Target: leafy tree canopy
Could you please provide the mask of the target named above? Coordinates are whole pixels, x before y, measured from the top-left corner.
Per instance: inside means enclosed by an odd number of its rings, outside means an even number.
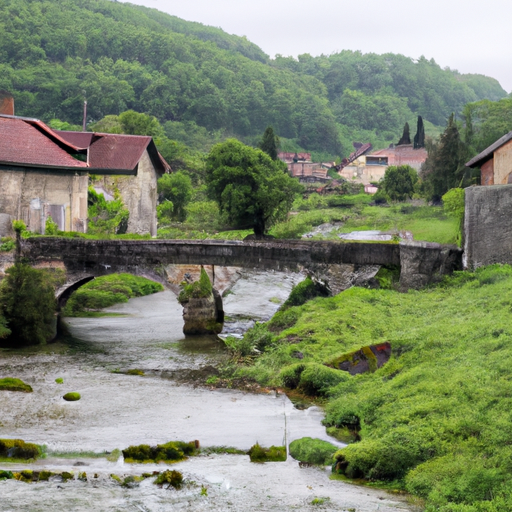
[[[15,94],[17,114],[82,125],[83,99],[88,99],[88,123],[130,110],[156,117],[162,125],[173,123],[171,138],[192,146],[190,136],[182,134],[183,128],[193,134],[192,139],[199,145],[206,135],[214,138],[229,133],[251,143],[271,124],[281,137],[306,150],[348,156],[353,140],[365,140],[383,146],[399,137],[404,122],[413,123],[419,113],[425,119],[427,131],[443,124],[451,111],[460,112],[465,102],[485,99],[496,100],[507,96],[496,80],[478,75],[463,75],[442,67],[423,57],[417,61],[400,55],[379,55],[345,51],[328,56],[301,55],[298,59],[278,57],[272,61],[255,45],[243,38],[229,35],[218,29],[184,21],[152,9],[104,0],[5,0],[0,3],[1,36],[0,41],[0,87]]]
[[[173,173],[163,175],[158,181],[158,192],[163,200],[170,201],[172,204],[172,210],[168,212],[168,216],[179,221],[184,221],[186,217],[186,211],[185,209],[193,194],[192,182],[190,176],[186,173],[182,171],[178,171]]]
[[[53,285],[51,280],[45,271],[35,269],[28,265],[18,262],[6,271],[6,276],[0,286],[0,318],[3,314],[7,322],[7,326],[11,333],[8,338],[9,342],[18,345],[43,344],[54,335],[55,322],[56,302]],[[0,325],[0,332],[6,330]]]
[[[403,201],[413,196],[415,183],[418,181],[417,171],[408,165],[401,165],[399,166],[389,166],[386,170],[385,175],[381,183],[382,188],[387,196],[393,201]]]
[[[212,149],[206,161],[206,178],[209,194],[219,205],[221,213],[227,222],[235,227],[252,227],[256,236],[262,236],[273,223],[286,217],[290,209],[296,194],[301,191],[302,187],[296,179],[289,176],[285,164],[279,161],[274,161],[263,151],[249,147],[234,139],[229,139],[225,142],[215,145]]]

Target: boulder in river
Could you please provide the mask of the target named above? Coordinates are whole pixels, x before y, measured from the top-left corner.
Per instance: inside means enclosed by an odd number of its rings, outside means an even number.
[[[178,298],[179,302],[184,307],[183,311],[184,325],[183,330],[184,334],[194,335],[203,334],[218,334],[222,331],[224,319],[224,314],[221,295],[212,286],[209,278],[203,267],[199,280],[191,283],[184,283],[183,289]]]

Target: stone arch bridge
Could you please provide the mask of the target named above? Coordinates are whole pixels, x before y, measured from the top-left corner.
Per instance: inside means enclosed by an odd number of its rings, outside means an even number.
[[[168,286],[165,266],[175,264],[210,265],[297,271],[304,270],[324,280],[333,293],[337,293],[335,280],[329,277],[335,274],[328,272],[334,267],[346,264],[358,266],[375,265],[400,266],[400,288],[404,291],[410,288],[420,288],[443,275],[462,268],[462,251],[456,247],[424,242],[370,243],[305,240],[227,241],[169,240],[95,240],[79,238],[51,237],[34,237],[22,241],[22,257],[33,266],[61,268],[66,271],[66,283],[57,292],[58,300],[66,300],[73,291],[93,278],[111,273],[124,272],[147,277]]]

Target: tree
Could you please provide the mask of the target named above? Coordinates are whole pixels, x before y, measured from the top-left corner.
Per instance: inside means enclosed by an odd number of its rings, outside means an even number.
[[[418,180],[417,171],[408,165],[401,165],[399,166],[390,166],[387,168],[381,185],[386,195],[393,201],[403,201],[411,197],[414,191],[414,186]]]
[[[259,149],[260,149],[267,154],[274,160],[278,160],[278,154],[279,138],[274,132],[273,128],[270,126],[268,126],[265,131],[263,135],[262,139],[259,145]]]
[[[414,149],[417,149],[425,147],[425,134],[423,120],[421,116],[418,116],[417,125],[417,132],[414,138]]]
[[[193,193],[192,183],[191,179],[187,173],[182,171],[169,174],[164,174],[158,181],[157,190],[163,200],[172,201],[173,209],[171,217],[181,222],[185,220],[186,216],[186,212],[185,208],[192,197]]]
[[[28,265],[18,261],[6,271],[6,276],[0,286],[0,316],[4,316],[7,322],[7,327],[11,332],[8,341],[17,345],[45,344],[55,333],[55,322],[56,302],[54,288],[51,281],[45,271],[35,269]]]
[[[465,145],[461,140],[458,128],[452,113],[448,121],[447,127],[440,137],[438,142],[434,141],[427,141],[426,147],[427,147],[428,156],[422,167],[421,174],[423,181],[423,187],[428,198],[435,201],[439,201],[448,190],[462,186],[465,172],[465,163],[467,160],[467,150]]]
[[[402,136],[397,145],[406,145],[411,144],[410,135],[410,128],[408,122],[406,122],[404,126],[403,132]]]
[[[303,189],[297,179],[291,178],[287,172],[286,165],[279,161],[274,161],[263,151],[249,147],[234,139],[230,139],[213,147],[207,158],[206,165],[206,178],[209,196],[219,204],[220,210],[226,221],[235,226],[241,228],[252,227],[256,236],[263,236],[270,226],[277,221],[285,218],[291,208],[295,195]]]

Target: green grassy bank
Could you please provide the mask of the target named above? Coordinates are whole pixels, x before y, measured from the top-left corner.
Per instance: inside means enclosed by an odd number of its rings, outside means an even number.
[[[491,266],[472,273],[460,272],[433,288],[401,294],[392,290],[350,289],[333,298],[317,298],[305,304],[279,313],[266,326],[258,326],[259,356],[248,357],[235,371],[235,376],[254,379],[264,385],[289,385],[326,398],[326,425],[343,429],[356,430],[360,439],[337,453],[337,461],[347,476],[390,482],[425,500],[425,510],[448,512],[499,512],[512,510],[512,330],[510,323],[512,304],[512,268],[508,266]],[[389,362],[374,373],[354,376],[321,365],[338,356],[366,345],[388,341],[392,344],[392,356]]]
[[[118,303],[127,302],[130,298],[144,296],[164,290],[161,284],[142,277],[129,274],[110,274],[110,275],[99,277],[87,283],[74,292],[68,300],[63,310],[63,316],[76,317],[96,316],[98,311]]]

